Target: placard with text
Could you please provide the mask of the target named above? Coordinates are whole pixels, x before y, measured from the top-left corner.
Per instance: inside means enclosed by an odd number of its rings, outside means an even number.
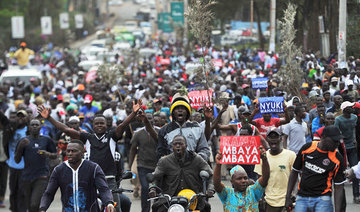
[[[259,147],[261,144],[260,136],[220,136],[220,151],[222,155],[221,164],[260,164],[260,154]]]

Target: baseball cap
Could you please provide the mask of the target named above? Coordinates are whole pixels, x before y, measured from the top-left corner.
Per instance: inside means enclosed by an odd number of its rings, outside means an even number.
[[[21,114],[25,116],[28,116],[28,113],[24,110],[19,110],[18,112],[17,110],[17,115]]]
[[[88,95],[85,96],[84,103],[91,103],[93,99],[93,97],[92,96],[88,94]]]
[[[267,136],[271,133],[273,132],[279,135],[280,137],[282,134],[282,132],[280,131],[281,130],[275,127],[273,127],[271,128],[267,131],[266,136]]]
[[[342,103],[340,108],[342,109],[340,110],[344,110],[346,107],[351,107],[355,105],[356,104],[348,101],[346,101]]]
[[[85,88],[84,84],[79,84],[78,87],[79,92],[80,91],[85,90]]]
[[[57,101],[57,95],[52,95],[50,98],[50,100],[52,100],[56,99]]]
[[[248,108],[244,106],[240,106],[238,109],[239,112],[241,112],[241,114],[251,114],[251,113],[248,109]]]
[[[338,127],[334,126],[336,125],[332,125],[330,126],[326,126],[323,131],[322,137],[330,137],[332,140],[339,141],[339,140],[344,138],[341,133],[341,132]]]
[[[26,47],[28,45],[24,42],[21,42],[20,46],[22,47]]]
[[[348,86],[353,85],[354,85],[353,81],[351,80],[350,79],[347,83]]]
[[[337,82],[338,80],[338,78],[336,77],[332,77],[331,80],[331,82]]]
[[[80,121],[79,117],[75,116],[71,116],[68,121],[70,122],[77,121],[75,122],[80,122]]]
[[[60,93],[58,96],[57,94],[57,98],[59,101],[63,101],[63,97]]]

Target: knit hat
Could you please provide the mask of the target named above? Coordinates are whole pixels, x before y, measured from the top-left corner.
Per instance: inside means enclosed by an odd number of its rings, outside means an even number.
[[[184,106],[188,111],[188,117],[186,118],[189,118],[191,114],[191,108],[190,101],[187,95],[181,95],[178,93],[177,93],[173,96],[172,103],[172,104],[170,108],[170,111],[171,115],[173,111],[176,107],[180,106]]]

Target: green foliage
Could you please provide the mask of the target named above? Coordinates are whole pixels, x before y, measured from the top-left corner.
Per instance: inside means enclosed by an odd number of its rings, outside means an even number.
[[[296,6],[290,3],[289,2],[288,7],[284,12],[284,15],[282,19],[279,23],[280,25],[280,34],[281,38],[280,53],[285,61],[285,65],[283,65],[279,71],[279,75],[282,79],[281,83],[282,87],[286,90],[288,94],[295,96],[300,96],[300,92],[299,89],[301,85],[303,77],[303,72],[300,67],[300,62],[295,58],[303,56],[301,50],[294,42],[296,33],[294,26],[295,17],[296,13]]]

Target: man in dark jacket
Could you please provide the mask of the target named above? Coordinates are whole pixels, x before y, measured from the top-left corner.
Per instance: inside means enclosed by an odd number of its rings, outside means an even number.
[[[66,152],[68,159],[69,160],[57,166],[54,170],[51,176],[46,190],[42,197],[40,207],[40,211],[47,211],[53,199],[59,186],[60,187],[61,193],[61,198],[63,209],[63,211],[87,211],[96,212],[101,211],[97,202],[97,190],[99,191],[100,199],[107,207],[107,212],[114,212],[113,200],[111,192],[108,186],[103,172],[99,165],[91,161],[82,159],[85,151],[82,141],[74,140],[69,143]]]
[[[212,170],[205,160],[202,157],[195,153],[187,150],[187,144],[186,139],[183,135],[178,135],[174,137],[172,142],[173,152],[172,154],[162,157],[159,161],[157,165],[153,174],[155,180],[155,184],[162,189],[163,193],[172,196],[177,196],[180,191],[184,189],[192,189],[195,193],[199,193],[203,191],[203,185],[202,180],[200,176],[200,171],[204,170],[208,172],[210,177],[208,183],[206,194],[210,198],[215,192],[214,187],[212,183]],[[162,211],[161,209],[162,205],[156,204],[154,203],[153,207],[153,211]],[[152,197],[156,196],[156,191],[153,187],[150,190],[149,196]],[[202,211],[210,211],[210,205],[207,203],[205,203],[205,207]],[[201,205],[199,202],[198,207]]]
[[[188,121],[190,117],[191,113],[191,108],[188,97],[175,94],[173,98],[171,107],[170,112],[174,120],[161,128],[158,135],[158,142],[157,153],[159,158],[162,156],[170,154],[172,151],[172,144],[173,138],[177,135],[182,135],[186,138],[187,146],[188,150],[195,152],[201,156],[204,160],[209,161],[210,151],[204,132],[204,131],[197,122],[192,122]]]

